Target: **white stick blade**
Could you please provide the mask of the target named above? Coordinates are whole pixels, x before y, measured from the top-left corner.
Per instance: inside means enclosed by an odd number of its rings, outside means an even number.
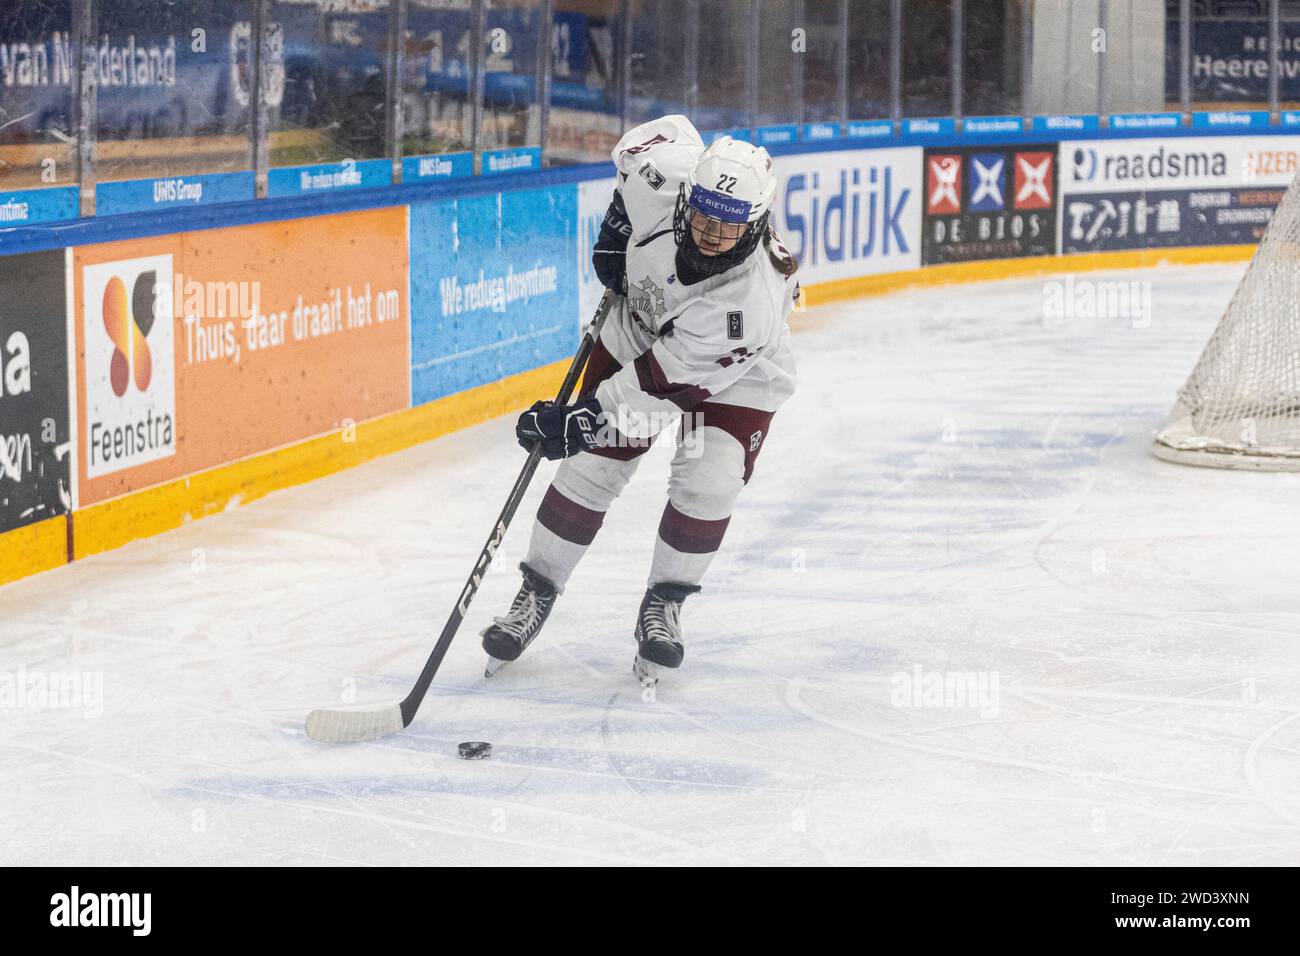
[[[325,708],[314,710],[308,715],[306,722],[306,734],[314,740],[327,743],[354,743],[375,740],[400,731],[404,728],[400,705],[396,703],[361,709]]]

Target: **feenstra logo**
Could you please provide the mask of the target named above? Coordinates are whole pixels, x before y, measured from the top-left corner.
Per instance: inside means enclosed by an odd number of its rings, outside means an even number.
[[[83,275],[85,450],[87,477],[94,478],[174,455],[176,416],[172,256],[160,255],[84,266]]]
[[[118,275],[110,278],[103,294],[102,312],[105,329],[114,349],[110,363],[110,384],[115,395],[124,396],[132,378],[140,391],[147,391],[152,375],[152,359],[147,340],[155,320],[157,274],[146,270],[136,277],[129,300],[125,284]]]

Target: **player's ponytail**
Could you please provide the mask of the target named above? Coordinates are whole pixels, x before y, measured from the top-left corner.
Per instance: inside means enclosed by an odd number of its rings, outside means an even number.
[[[764,238],[764,245],[773,266],[783,275],[788,278],[794,275],[798,268],[798,262],[783,244],[769,221]]]

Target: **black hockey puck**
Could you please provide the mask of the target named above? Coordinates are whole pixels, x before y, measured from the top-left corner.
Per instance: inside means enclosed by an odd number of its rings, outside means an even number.
[[[461,742],[458,746],[459,756],[464,759],[483,759],[489,757],[492,752],[492,744],[488,742],[478,741]]]

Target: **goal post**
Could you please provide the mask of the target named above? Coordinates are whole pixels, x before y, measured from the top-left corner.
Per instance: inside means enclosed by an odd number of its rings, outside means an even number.
[[[1165,426],[1156,435],[1152,451],[1158,458],[1179,463],[1222,468],[1279,471],[1300,470],[1300,176],[1287,189],[1246,272],[1187,381],[1178,392],[1178,400]]]

